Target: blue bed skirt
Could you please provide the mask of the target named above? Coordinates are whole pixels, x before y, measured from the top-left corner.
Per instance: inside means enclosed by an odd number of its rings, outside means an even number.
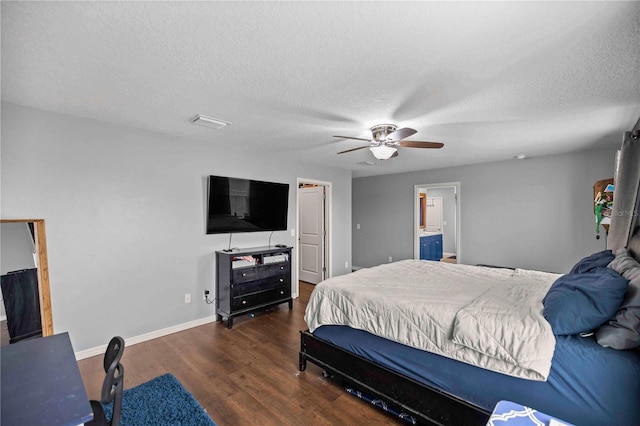
[[[621,351],[600,347],[593,338],[583,338],[576,336],[558,336],[550,374],[546,382],[521,379],[479,368],[441,356],[393,342],[366,332],[343,326],[324,326],[313,331],[315,336],[367,359],[387,367],[427,385],[451,394],[491,412],[499,400],[509,400],[538,410],[577,425],[640,425],[640,351]]]

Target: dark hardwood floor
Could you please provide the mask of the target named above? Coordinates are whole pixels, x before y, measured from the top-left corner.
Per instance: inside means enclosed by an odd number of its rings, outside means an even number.
[[[269,311],[256,314],[253,319],[248,316],[236,317],[231,331],[222,323],[212,323],[131,346],[126,347],[122,362],[125,368],[125,389],[131,388],[165,373],[170,373],[177,377],[207,411],[218,425],[344,425],[399,424],[396,420],[367,403],[345,392],[341,387],[322,376],[320,368],[308,362],[306,372],[298,372],[299,331],[307,328],[303,316],[313,285],[300,282],[300,298],[295,299],[291,312],[285,303]],[[103,379],[102,355],[78,361],[89,399],[99,399]]]

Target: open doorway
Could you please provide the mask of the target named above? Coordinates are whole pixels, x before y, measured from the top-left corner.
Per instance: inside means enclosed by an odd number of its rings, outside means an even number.
[[[327,182],[298,178],[297,191],[297,218],[298,240],[297,250],[298,268],[298,280],[304,281],[308,283],[315,284],[331,276],[329,265],[331,247],[330,238],[331,183]]]
[[[414,206],[415,225],[414,230],[414,259],[442,261],[452,263],[461,263],[460,236],[460,182],[449,182],[446,183],[415,185]]]

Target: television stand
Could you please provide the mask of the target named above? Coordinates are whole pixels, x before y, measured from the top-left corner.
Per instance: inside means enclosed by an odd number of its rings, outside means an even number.
[[[226,250],[216,251],[216,313],[218,321],[226,321],[228,330],[232,328],[234,317],[264,310],[283,303],[288,303],[289,309],[293,309],[293,301],[291,295],[291,247],[258,247],[235,250],[231,253]]]

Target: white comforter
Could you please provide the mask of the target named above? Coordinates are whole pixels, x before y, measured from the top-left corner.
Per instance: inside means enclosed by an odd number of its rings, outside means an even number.
[[[405,260],[359,271],[327,280],[315,286],[306,309],[305,320],[311,332],[321,325],[347,325],[410,346],[438,354],[487,369],[522,378],[545,381],[549,373],[556,341],[550,326],[543,316],[542,299],[551,285],[560,275],[535,271],[501,269],[416,260]]]

